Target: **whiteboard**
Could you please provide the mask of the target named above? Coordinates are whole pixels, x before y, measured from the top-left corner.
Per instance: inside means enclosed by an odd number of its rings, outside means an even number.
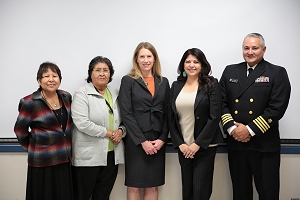
[[[183,53],[189,48],[196,47],[201,49],[206,55],[212,66],[212,75],[219,79],[226,65],[242,62],[242,40],[250,32],[259,32],[265,37],[267,49],[265,55],[265,59],[270,62],[285,67],[288,72],[292,87],[292,92],[289,107],[280,123],[281,139],[300,139],[298,129],[300,108],[296,105],[300,100],[299,89],[295,89],[300,83],[299,49],[300,45],[300,1],[296,0],[257,0],[249,1],[233,0],[229,1],[217,0],[154,0],[150,1],[138,0],[129,0],[125,1],[115,0],[103,1],[53,0],[49,1],[19,0],[0,0],[0,65],[1,69],[0,78],[1,87],[0,113],[0,138],[15,138],[13,127],[18,114],[17,108],[20,98],[30,94],[38,88],[36,74],[39,66],[42,62],[49,61],[56,63],[61,69],[63,78],[60,88],[68,91],[72,94],[81,86],[86,83],[88,65],[91,59],[98,55],[108,57],[112,62],[116,71],[111,85],[119,87],[121,77],[130,70],[133,52],[138,43],[145,41],[152,43],[158,52],[161,61],[163,74],[172,83],[177,77],[177,67]]]

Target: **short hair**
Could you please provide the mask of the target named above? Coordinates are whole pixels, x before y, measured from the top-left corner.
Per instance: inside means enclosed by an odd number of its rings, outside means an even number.
[[[58,66],[55,64],[51,62],[45,62],[41,64],[38,70],[37,75],[37,81],[41,80],[43,78],[43,74],[47,72],[49,70],[47,69],[51,69],[53,72],[57,73],[60,79],[61,82],[62,79],[61,72]]]
[[[111,62],[108,58],[101,56],[97,56],[91,60],[89,64],[88,72],[88,76],[86,80],[88,84],[89,83],[92,82],[91,75],[94,68],[98,63],[103,63],[107,64],[107,65],[109,68],[110,73],[110,77],[108,83],[112,81],[112,77],[113,77],[115,71]]]
[[[37,81],[41,81],[42,77],[43,79],[43,74],[47,72],[50,69],[54,72],[58,74],[58,75],[61,83],[62,77],[61,72],[59,68],[56,64],[47,61],[47,62],[42,63],[39,68],[37,74],[37,78],[36,76]],[[40,85],[39,87],[41,89],[42,89]]]
[[[177,69],[178,74],[179,74],[177,78],[178,81],[186,81],[187,79],[188,78],[183,76],[184,69],[184,65],[185,61],[189,55],[192,55],[196,57],[197,59],[201,64],[201,70],[199,74],[198,79],[199,84],[203,85],[206,92],[209,92],[211,89],[212,88],[213,76],[210,76],[211,72],[211,66],[209,62],[207,60],[205,55],[200,49],[196,48],[193,48],[186,50],[182,57]]]
[[[142,78],[143,77],[139,66],[137,62],[138,55],[140,51],[140,50],[144,48],[148,50],[153,54],[155,61],[152,68],[152,72],[153,76],[155,76],[159,77],[162,82],[161,66],[157,51],[156,50],[154,46],[148,42],[143,42],[139,43],[134,52],[132,60],[132,64],[133,64],[132,68],[128,74],[126,74],[134,79]]]
[[[261,39],[260,40],[261,47],[264,48],[265,46],[265,41],[262,35],[258,33],[250,33],[244,38],[243,43],[244,44],[245,39],[249,37],[253,37]]]

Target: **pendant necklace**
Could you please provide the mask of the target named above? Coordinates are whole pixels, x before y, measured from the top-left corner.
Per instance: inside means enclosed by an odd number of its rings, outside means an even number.
[[[56,116],[56,118],[59,123],[62,129],[63,110],[62,106],[60,109],[57,109],[55,110],[48,101],[46,97],[45,96],[43,91],[41,91],[42,96],[45,101],[47,104],[49,106]],[[54,104],[54,107],[57,107],[57,104]],[[60,111],[60,112],[57,111],[61,110]]]
[[[47,99],[45,95],[43,89],[41,92],[42,96],[46,101],[47,103],[52,109],[53,111],[53,109],[50,103]],[[52,104],[54,105],[52,106],[57,107],[57,104],[55,103]],[[59,100],[59,99],[58,98],[58,100]]]

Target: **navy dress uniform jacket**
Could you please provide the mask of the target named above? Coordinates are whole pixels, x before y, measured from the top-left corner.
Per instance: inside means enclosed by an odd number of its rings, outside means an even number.
[[[291,88],[287,73],[285,68],[271,64],[263,59],[256,67],[254,71],[247,77],[247,66],[246,62],[227,66],[224,71],[220,81],[222,96],[222,114],[221,119],[225,133],[228,134],[227,129],[234,125],[234,121],[247,125],[254,131],[255,136],[250,139],[250,141],[245,143],[236,141],[232,137],[228,137],[227,140],[228,148],[235,150],[254,150],[262,152],[273,152],[280,151],[279,121],[283,116],[287,108],[290,96]]]

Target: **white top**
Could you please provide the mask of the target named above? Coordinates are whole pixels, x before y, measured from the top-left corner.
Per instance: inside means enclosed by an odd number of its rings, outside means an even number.
[[[195,142],[194,135],[194,126],[195,122],[194,113],[194,105],[197,92],[197,90],[193,92],[186,92],[182,89],[177,98],[175,102],[177,111],[179,118],[179,122],[183,136],[184,142],[188,145],[190,145]]]

